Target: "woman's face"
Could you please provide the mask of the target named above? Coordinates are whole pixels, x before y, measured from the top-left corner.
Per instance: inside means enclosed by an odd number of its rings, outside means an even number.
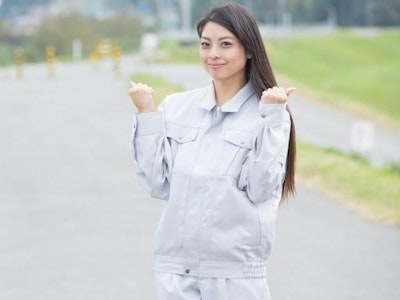
[[[224,27],[214,22],[208,22],[203,29],[200,40],[200,55],[201,61],[205,69],[212,77],[215,81],[238,80],[245,83],[245,68],[248,57],[243,45],[235,36],[235,35]]]

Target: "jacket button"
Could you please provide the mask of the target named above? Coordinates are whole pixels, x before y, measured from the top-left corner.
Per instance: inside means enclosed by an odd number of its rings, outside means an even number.
[[[190,272],[189,268],[188,270],[187,268],[185,271],[186,274],[189,274]]]
[[[266,114],[262,114],[261,117],[264,118],[266,117]]]

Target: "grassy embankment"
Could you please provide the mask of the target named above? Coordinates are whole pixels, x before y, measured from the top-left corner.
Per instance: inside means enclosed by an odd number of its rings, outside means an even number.
[[[391,34],[374,37],[357,37],[346,34],[340,34],[335,36],[274,41],[268,47],[275,68],[285,79],[296,83],[296,85],[309,90],[319,99],[332,103],[333,99],[339,99],[335,105],[380,118],[382,120],[389,120],[393,124],[400,124],[400,100],[399,89],[395,87],[396,69],[400,69],[400,65],[395,56],[396,48],[400,52],[400,44],[395,42],[400,36]],[[298,180],[304,184],[316,187],[339,199],[369,218],[389,222],[400,225],[400,171],[398,166],[379,168],[373,167],[363,160],[350,155],[343,154],[329,149],[325,149],[298,142]],[[142,74],[135,77],[135,80],[146,82],[153,86],[157,92],[156,97],[160,100],[167,94],[181,89],[157,77]],[[164,44],[165,49],[171,50],[170,61],[179,58],[179,62],[198,62],[197,47],[180,48],[172,44]]]
[[[294,84],[298,89],[295,93],[339,107],[376,120],[400,127],[400,90],[398,83],[400,64],[399,56],[400,50],[400,32],[387,32],[373,36],[358,36],[349,32],[340,32],[334,35],[324,36],[280,38],[267,38],[267,50],[279,82]],[[165,61],[172,62],[199,63],[197,45],[182,48],[172,41],[164,41],[161,47],[163,52],[166,56]]]
[[[309,94],[313,94],[313,98],[376,120],[390,123],[396,127],[400,127],[400,91],[397,80],[399,76],[400,64],[399,56],[400,50],[400,32],[394,33],[387,32],[376,36],[358,36],[348,33],[342,33],[331,36],[313,38],[311,37],[272,41],[268,47],[273,65],[282,76],[301,85],[299,90],[308,90]]]

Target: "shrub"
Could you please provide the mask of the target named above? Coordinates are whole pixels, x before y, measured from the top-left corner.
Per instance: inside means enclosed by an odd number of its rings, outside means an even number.
[[[145,30],[139,17],[122,16],[114,19],[105,20],[101,20],[77,14],[54,17],[46,19],[39,27],[32,36],[26,40],[25,45],[26,61],[39,61],[45,59],[45,48],[50,45],[55,47],[57,56],[71,56],[72,50],[72,43],[74,39],[80,39],[82,42],[82,47],[83,55],[87,57],[95,48],[97,43],[104,39],[108,39],[113,43],[119,44],[124,51],[132,51],[138,48],[141,35]]]

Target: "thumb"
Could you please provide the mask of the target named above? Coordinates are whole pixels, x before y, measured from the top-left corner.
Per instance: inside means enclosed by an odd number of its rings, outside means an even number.
[[[288,96],[297,89],[294,87],[290,87],[286,89],[286,95]]]

